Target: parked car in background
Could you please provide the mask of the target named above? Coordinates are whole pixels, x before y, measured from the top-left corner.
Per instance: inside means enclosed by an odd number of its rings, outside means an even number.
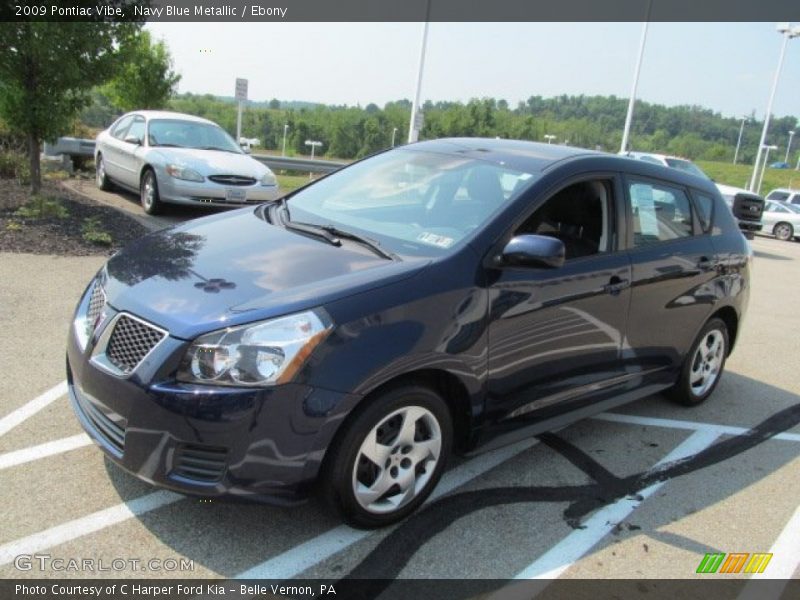
[[[800,205],[800,190],[796,189],[782,188],[778,188],[769,192],[766,197],[766,200],[785,202],[791,204]]]
[[[781,240],[788,241],[794,239],[800,239],[800,206],[776,201],[767,201],[762,218],[764,226],[764,232],[770,232],[777,238]]]
[[[710,179],[699,167],[689,160],[684,158],[662,154],[629,151],[627,152],[620,152],[621,155],[651,163],[660,165],[675,169],[710,180]]]
[[[227,207],[274,200],[279,194],[277,180],[269,168],[246,154],[229,134],[213,122],[186,114],[163,111],[135,111],[122,116],[109,128],[97,136],[95,149],[96,181],[100,189],[107,190],[116,185],[139,194],[142,206],[148,214],[157,214],[165,203]]]
[[[77,307],[67,346],[67,379],[72,406],[82,426],[112,461],[145,481],[190,495],[292,503],[316,489],[345,520],[362,528],[389,525],[416,510],[435,488],[451,453],[497,447],[662,391],[678,403],[694,407],[709,398],[720,380],[748,304],[751,251],[712,182],[676,170],[596,152],[553,145],[494,139],[443,139],[396,148],[359,161],[273,202],[197,219],[148,235],[112,257],[88,286]]]
[[[770,168],[777,169],[786,169],[790,168],[790,166],[787,162],[779,161],[778,162],[774,162],[770,164],[769,165]]]
[[[765,202],[763,198],[745,189],[721,184],[716,184],[726,204],[730,209],[740,229],[748,239],[753,239],[754,234],[763,230],[762,216]]]

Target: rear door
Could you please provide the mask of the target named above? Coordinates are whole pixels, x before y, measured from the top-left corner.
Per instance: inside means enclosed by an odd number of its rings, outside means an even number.
[[[124,149],[126,144],[123,140],[134,119],[134,115],[126,115],[119,120],[110,130],[109,135],[105,136],[102,150],[106,173],[112,179],[118,182],[123,182],[123,170],[122,166]]]
[[[140,115],[136,115],[133,120],[130,126],[127,130],[119,148],[119,176],[122,183],[132,188],[138,188],[139,184],[139,172],[137,154],[141,152],[145,137],[145,119]],[[140,141],[140,144],[129,140],[134,138]]]
[[[687,188],[669,182],[632,176],[625,178],[625,193],[627,201],[628,243],[632,267],[632,291],[627,336],[622,353],[627,369],[643,371],[650,382],[668,382],[673,375],[668,371],[680,364],[698,329],[707,317],[715,299],[712,282],[716,274],[718,259],[707,231],[709,224],[696,213]]]

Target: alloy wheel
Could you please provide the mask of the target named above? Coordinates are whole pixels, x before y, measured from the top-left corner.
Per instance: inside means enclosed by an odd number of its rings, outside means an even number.
[[[155,186],[152,174],[148,172],[145,176],[142,186],[142,190],[141,195],[143,207],[148,211],[152,208],[155,198]]]
[[[792,233],[791,227],[787,224],[781,223],[776,225],[774,231],[775,236],[780,240],[785,241],[791,237]]]
[[[693,360],[689,379],[692,392],[696,397],[702,396],[712,388],[720,374],[724,360],[725,352],[725,340],[721,331],[714,329],[707,333],[698,346]]]
[[[353,492],[358,503],[369,512],[381,514],[396,511],[410,502],[426,487],[434,472],[442,451],[442,434],[440,424],[432,412],[420,406],[407,406],[393,412],[381,420],[366,436],[357,453],[352,475]]]

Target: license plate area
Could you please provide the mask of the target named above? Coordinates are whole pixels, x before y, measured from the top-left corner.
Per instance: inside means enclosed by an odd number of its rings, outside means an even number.
[[[227,202],[243,203],[246,202],[246,190],[239,188],[226,188],[225,193],[225,198]]]

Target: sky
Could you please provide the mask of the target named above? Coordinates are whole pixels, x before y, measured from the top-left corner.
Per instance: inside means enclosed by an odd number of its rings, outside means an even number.
[[[372,102],[382,106],[388,101],[414,97],[422,23],[190,23],[150,22],[146,28],[168,44],[177,71],[183,76],[178,91],[233,96],[236,76],[249,79],[249,99],[260,101],[272,98],[364,106]],[[583,95],[611,95],[629,97],[642,28],[642,23],[430,23],[421,94],[423,100],[467,100],[477,97],[505,98],[512,107],[531,96]],[[774,23],[650,23],[636,98],[669,106],[682,104],[699,105],[731,117],[751,114],[763,119],[783,40]],[[800,37],[789,42],[772,114],[800,117]]]

